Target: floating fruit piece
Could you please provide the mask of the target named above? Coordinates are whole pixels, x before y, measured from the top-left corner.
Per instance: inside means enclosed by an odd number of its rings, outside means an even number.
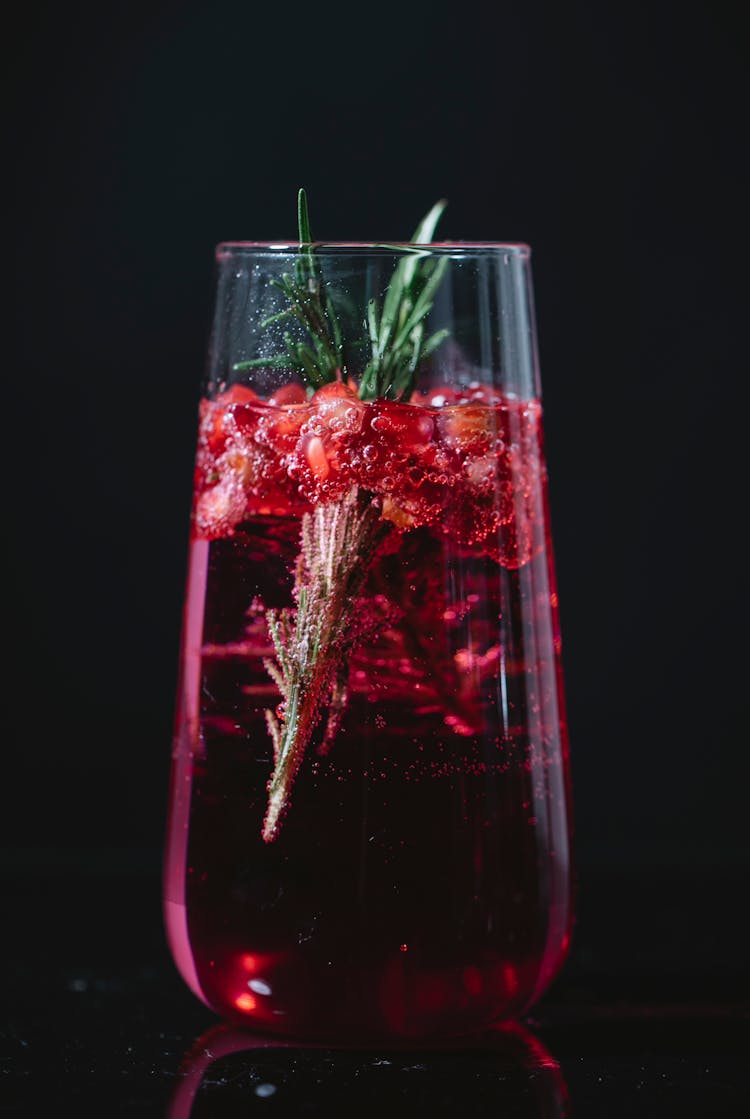
[[[380,400],[371,405],[367,419],[370,429],[377,437],[378,442],[385,445],[389,450],[402,451],[420,450],[428,445],[434,437],[435,425],[434,417],[429,411],[417,406],[397,403],[385,400]]]
[[[359,400],[356,384],[352,378],[348,378],[346,382],[339,380],[329,382],[321,386],[314,394],[313,398],[316,402],[320,402],[326,399],[340,397],[346,397]]]
[[[301,449],[305,455],[310,468],[319,482],[324,482],[328,477],[331,471],[322,439],[316,435],[304,437],[301,444]]]
[[[217,459],[216,466],[218,471],[223,475],[231,473],[245,489],[252,488],[262,479],[263,457],[256,446],[235,443]]]
[[[325,400],[341,398],[359,399],[353,382],[331,381],[318,388],[312,398],[315,403],[319,404]]]
[[[298,383],[290,383],[275,391],[268,401],[268,404],[272,406],[284,406],[304,404],[307,400],[307,395],[304,386]]]
[[[447,408],[438,413],[435,421],[438,434],[442,442],[452,450],[476,453],[487,448],[498,427],[498,419],[494,411],[485,405],[466,404]]]
[[[209,449],[215,454],[220,454],[228,440],[232,438],[243,426],[247,429],[251,417],[256,421],[259,409],[265,406],[255,392],[244,385],[236,384],[217,396],[213,401],[204,401],[201,407],[202,420],[201,429]]]
[[[235,383],[214,398],[214,403],[222,405],[226,407],[232,404],[241,403],[261,403],[260,398],[256,392],[247,386],[240,383]]]
[[[304,424],[310,414],[309,404],[300,404],[277,407],[268,405],[262,409],[256,409],[254,416],[248,416],[249,424],[246,432],[256,443],[264,446],[268,457],[280,465],[282,457],[294,453]]]
[[[239,476],[228,472],[213,486],[204,490],[197,496],[194,511],[194,522],[196,531],[200,536],[211,539],[231,535],[236,525],[243,519],[246,509],[246,496]]]
[[[417,520],[414,516],[401,506],[392,498],[392,497],[388,496],[383,500],[382,513],[382,518],[395,524],[398,528],[405,529],[413,528],[418,524]]]
[[[236,405],[261,404],[260,399],[252,389],[240,384],[235,384],[212,400],[201,401],[201,434],[212,453],[217,454],[222,451],[227,441],[234,432],[234,413]]]
[[[489,454],[467,458],[462,472],[472,487],[484,489],[490,489],[494,484],[498,471],[498,463],[496,457]]]
[[[328,430],[330,436],[339,439],[360,429],[367,406],[359,398],[355,390],[351,385],[338,382],[332,382],[321,387],[312,397],[310,403],[314,410],[314,414]]]

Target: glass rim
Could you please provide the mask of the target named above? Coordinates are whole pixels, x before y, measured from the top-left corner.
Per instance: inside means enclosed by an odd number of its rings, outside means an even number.
[[[222,241],[215,245],[215,256],[217,260],[243,253],[274,256],[292,255],[307,249],[324,252],[333,251],[359,253],[367,251],[381,253],[390,251],[400,253],[411,251],[419,253],[429,252],[438,255],[452,256],[488,255],[501,253],[527,260],[531,254],[531,247],[528,243],[519,241],[437,241],[431,242],[329,241],[300,242],[299,241]]]

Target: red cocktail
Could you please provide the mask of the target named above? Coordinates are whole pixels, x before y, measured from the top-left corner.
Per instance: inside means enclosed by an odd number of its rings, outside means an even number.
[[[175,960],[193,991],[224,1018],[299,1037],[404,1040],[458,1035],[521,1012],[545,990],[563,962],[570,932],[568,767],[539,399],[477,381],[412,390],[408,400],[361,399],[356,379],[342,376],[314,390],[289,380],[265,396],[244,384],[232,384],[202,401],[165,873],[166,923]]]

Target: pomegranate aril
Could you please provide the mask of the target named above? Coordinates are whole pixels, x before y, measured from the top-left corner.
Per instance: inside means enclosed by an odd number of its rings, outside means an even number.
[[[312,399],[317,404],[330,400],[340,398],[359,401],[359,397],[357,391],[355,383],[350,379],[346,382],[340,381],[333,381],[325,384],[315,391]]]
[[[301,385],[296,383],[292,383],[284,386],[275,392],[268,400],[268,404],[272,406],[286,406],[304,404],[307,400],[307,396],[305,388]]]
[[[324,482],[331,473],[331,469],[322,440],[318,435],[304,437],[301,444],[301,448],[313,473],[319,482]]]
[[[420,407],[383,400],[374,403],[368,416],[369,426],[377,441],[392,451],[405,451],[416,450],[426,447],[434,437],[434,418],[428,410]]]

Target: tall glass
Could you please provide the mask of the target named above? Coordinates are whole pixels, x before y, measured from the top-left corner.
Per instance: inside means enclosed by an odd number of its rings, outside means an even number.
[[[188,986],[222,1018],[280,1034],[313,1039],[410,1041],[458,1036],[521,1013],[543,994],[565,959],[571,925],[569,777],[529,248],[519,244],[442,242],[422,245],[225,243],[217,247],[214,321],[200,412],[164,870],[164,918],[173,956]]]

